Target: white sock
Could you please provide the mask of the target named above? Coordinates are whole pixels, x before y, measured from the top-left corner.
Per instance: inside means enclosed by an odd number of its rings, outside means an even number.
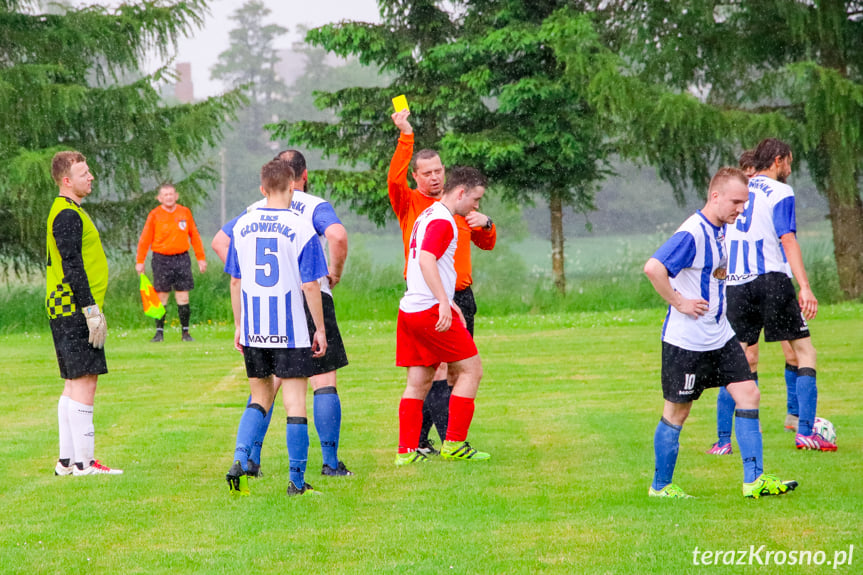
[[[61,395],[58,405],[59,441],[59,459],[69,459],[70,465],[74,463],[74,447],[72,433],[69,420],[68,409],[69,397]]]
[[[80,464],[84,467],[88,467],[94,459],[94,441],[93,406],[80,403],[70,399],[68,401],[68,414],[74,447],[74,451],[75,455],[74,460],[76,464]]]

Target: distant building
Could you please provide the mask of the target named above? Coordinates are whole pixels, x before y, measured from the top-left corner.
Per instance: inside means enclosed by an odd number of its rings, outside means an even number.
[[[190,103],[194,101],[194,90],[190,62],[181,62],[176,65],[177,81],[174,87],[174,94],[177,100],[183,103]]]

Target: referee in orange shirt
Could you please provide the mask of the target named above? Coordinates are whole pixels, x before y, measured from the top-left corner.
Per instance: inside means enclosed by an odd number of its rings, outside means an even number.
[[[194,341],[189,332],[190,310],[188,292],[194,287],[189,250],[190,241],[195,253],[200,273],[204,273],[207,267],[206,258],[202,242],[191,212],[187,207],[177,204],[178,194],[173,184],[167,183],[159,187],[157,198],[161,205],[150,211],[138,244],[136,263],[136,270],[139,274],[144,273],[147,253],[152,248],[153,285],[162,304],[167,306],[169,294],[174,289],[178,311],[178,315],[182,326],[182,340],[189,342]],[[156,332],[151,342],[162,342],[165,318],[156,319]]]
[[[409,242],[415,221],[424,210],[440,199],[445,184],[445,169],[437,152],[429,149],[420,150],[414,157],[414,131],[408,120],[409,110],[402,110],[391,115],[394,125],[400,129],[400,135],[388,174],[388,193],[391,205],[398,219],[402,233],[405,252],[406,269]],[[496,227],[490,217],[473,210],[466,216],[454,215],[458,231],[456,252],[454,257],[457,276],[453,301],[461,309],[466,322],[466,326],[472,337],[474,330],[474,318],[477,308],[472,289],[471,243],[484,250],[492,250],[496,242]],[[446,377],[446,367],[442,366],[435,374],[433,385],[425,399],[419,449],[425,455],[437,453],[427,436],[433,423],[443,442],[448,422],[450,389]],[[411,189],[407,181],[409,168],[417,185],[417,189]]]

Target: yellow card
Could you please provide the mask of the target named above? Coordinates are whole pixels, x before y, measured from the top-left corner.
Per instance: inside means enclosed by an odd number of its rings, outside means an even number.
[[[405,95],[400,95],[392,99],[392,101],[395,111],[398,112],[404,110],[409,110],[408,102]]]

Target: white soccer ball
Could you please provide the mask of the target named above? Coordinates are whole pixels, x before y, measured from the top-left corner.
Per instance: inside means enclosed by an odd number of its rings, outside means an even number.
[[[820,417],[816,417],[813,427],[813,433],[819,436],[830,443],[836,443],[836,431],[834,425],[829,420]]]

